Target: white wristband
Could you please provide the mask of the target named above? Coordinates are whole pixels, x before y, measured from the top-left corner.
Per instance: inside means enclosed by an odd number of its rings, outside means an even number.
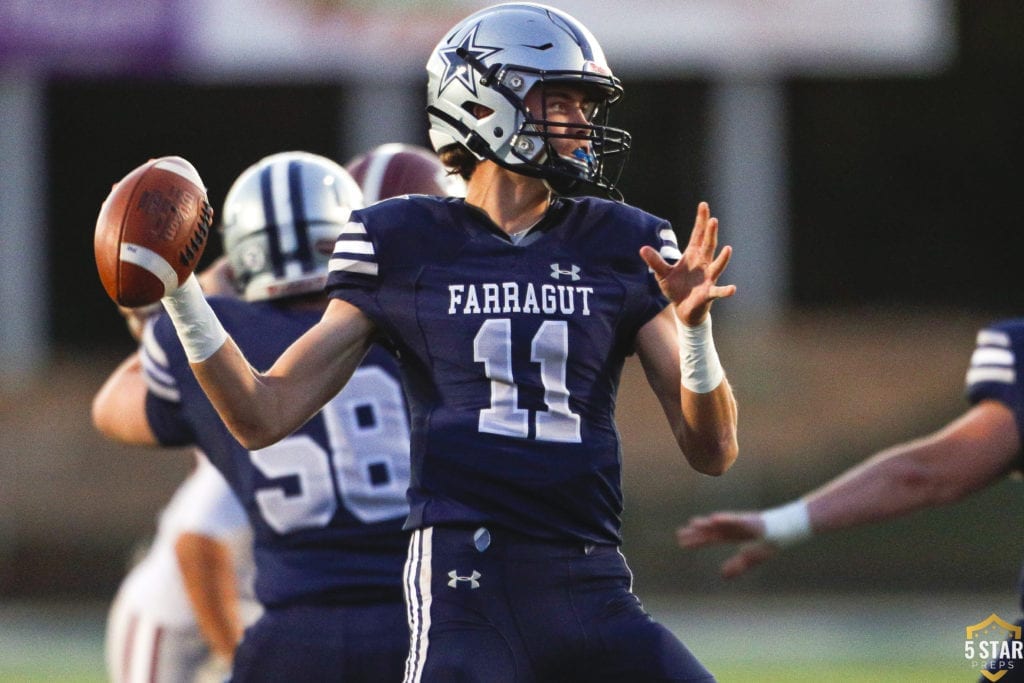
[[[807,503],[802,498],[790,503],[763,511],[760,516],[765,526],[764,539],[781,547],[793,545],[810,537],[812,533]]]
[[[196,278],[193,273],[182,286],[162,298],[162,302],[174,325],[189,361],[194,364],[204,361],[216,352],[224,343],[228,336],[221,323],[207,301]]]
[[[709,393],[720,385],[725,375],[713,340],[711,317],[709,313],[704,321],[695,327],[688,327],[674,315],[679,341],[680,366],[683,386],[696,393]]]

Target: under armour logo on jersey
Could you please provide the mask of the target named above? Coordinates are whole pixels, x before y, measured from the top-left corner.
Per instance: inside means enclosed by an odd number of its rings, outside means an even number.
[[[459,576],[456,570],[452,570],[448,572],[449,579],[448,586],[452,588],[456,588],[460,582],[468,582],[471,589],[478,589],[480,585],[479,579],[483,576],[477,571],[473,570],[470,576]]]
[[[558,263],[550,263],[551,271],[551,278],[558,280],[562,275],[570,277],[572,281],[577,281],[581,279],[580,273],[581,269],[578,265],[571,265],[569,269],[562,269]]]

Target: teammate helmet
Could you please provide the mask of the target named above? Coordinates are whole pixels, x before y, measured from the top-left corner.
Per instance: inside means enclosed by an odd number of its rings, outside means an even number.
[[[224,204],[221,227],[225,249],[236,285],[244,299],[251,301],[270,299],[319,291],[324,287],[329,261],[337,235],[348,220],[350,212],[363,206],[362,192],[346,170],[327,158],[306,152],[293,151],[274,154],[264,158],[244,171],[229,189]]]
[[[434,152],[420,146],[401,143],[386,143],[354,158],[345,165],[346,169],[361,187],[365,204],[369,204],[390,197],[408,194],[421,194],[441,196],[465,196],[465,182],[457,176],[449,174]]]
[[[607,126],[608,107],[623,95],[620,81],[613,76],[600,46],[586,27],[561,10],[534,3],[507,3],[480,10],[460,22],[438,43],[427,63],[428,81],[427,108],[432,146],[439,151],[454,143],[461,143],[479,159],[489,159],[517,173],[543,178],[557,192],[570,192],[582,183],[616,196],[615,184],[631,142],[627,131]],[[558,156],[550,142],[557,137],[565,137],[564,128],[552,130],[539,112],[528,112],[523,100],[532,88],[553,82],[574,84],[592,89],[597,105],[584,132],[589,142],[589,155],[579,150],[575,157]],[[473,113],[474,105],[481,105],[494,113],[478,118]]]

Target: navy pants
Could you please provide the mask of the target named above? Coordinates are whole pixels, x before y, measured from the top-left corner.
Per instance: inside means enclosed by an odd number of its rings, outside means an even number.
[[[309,683],[397,683],[402,680],[409,639],[404,605],[400,600],[382,604],[333,606],[297,606],[268,609],[257,622],[248,628],[237,650],[231,679],[232,683],[279,683],[286,681]]]
[[[499,529],[431,527],[413,532],[405,573],[406,598],[411,638],[404,683],[654,683],[715,681],[712,675],[669,630],[652,620],[631,590],[631,574],[617,546],[550,542],[528,538]]]

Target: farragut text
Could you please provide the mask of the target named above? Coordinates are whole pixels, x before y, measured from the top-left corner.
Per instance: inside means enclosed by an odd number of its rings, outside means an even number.
[[[509,313],[544,314],[573,314],[577,312],[585,316],[590,316],[589,297],[593,292],[593,287],[566,285],[543,284],[536,287],[533,283],[502,282],[475,284],[449,284],[450,302],[448,314],[486,314]]]

